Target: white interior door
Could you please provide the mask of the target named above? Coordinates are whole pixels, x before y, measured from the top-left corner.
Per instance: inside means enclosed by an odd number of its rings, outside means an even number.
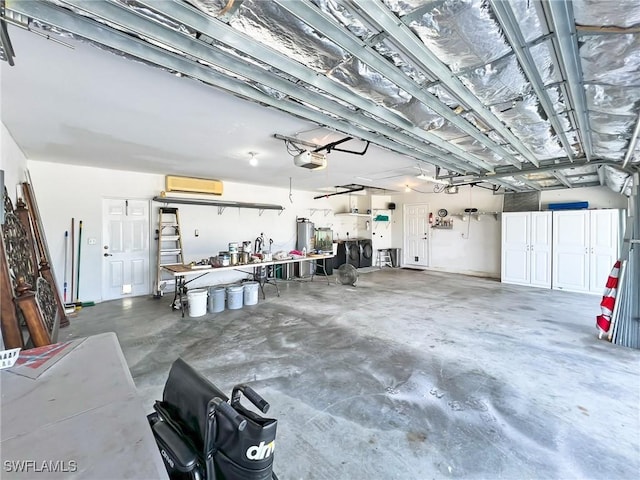
[[[130,296],[150,294],[149,247],[149,202],[142,200],[118,199],[103,199],[103,264],[102,299],[107,300]]]
[[[618,257],[619,231],[619,211],[608,209],[606,210],[594,210],[590,211],[590,240],[589,255],[590,277],[590,291],[597,293],[601,293],[605,287],[608,276],[612,268]]]
[[[530,212],[530,281],[531,285],[542,287],[551,288],[552,266],[552,257],[551,253],[552,239],[552,212],[549,211],[545,212]]]
[[[428,220],[429,212],[429,208],[428,204],[407,204],[404,208],[404,264],[415,266],[429,266],[429,224]]]
[[[577,291],[589,291],[589,211],[583,210],[579,211],[553,211],[553,288]]]
[[[530,227],[530,216],[529,212],[510,212],[502,214],[502,250],[501,281],[507,283],[526,284],[530,284],[530,254],[529,249]]]

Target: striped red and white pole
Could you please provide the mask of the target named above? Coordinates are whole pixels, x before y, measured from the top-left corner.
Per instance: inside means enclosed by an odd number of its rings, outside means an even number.
[[[609,331],[611,324],[611,318],[614,308],[616,299],[619,276],[621,264],[620,260],[617,260],[608,277],[600,307],[601,305],[601,314],[596,317],[596,323],[601,335]]]

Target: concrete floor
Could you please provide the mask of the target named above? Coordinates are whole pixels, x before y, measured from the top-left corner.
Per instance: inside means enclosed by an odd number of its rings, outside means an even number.
[[[170,365],[179,355],[227,392],[237,382],[249,383],[271,403],[271,415],[279,420],[274,469],[281,479],[428,479],[437,478],[522,479],[568,479],[572,478],[635,479],[640,475],[640,351],[623,348],[598,340],[594,324],[600,299],[595,296],[506,285],[493,280],[429,272],[389,269],[362,274],[355,288],[320,281],[281,283],[281,298],[267,285],[267,299],[254,306],[197,318],[183,318],[169,307],[170,299],[138,298],[109,302],[83,309],[70,327],[61,331],[60,340],[115,330],[146,408],[151,412],[154,399],[160,399]]]

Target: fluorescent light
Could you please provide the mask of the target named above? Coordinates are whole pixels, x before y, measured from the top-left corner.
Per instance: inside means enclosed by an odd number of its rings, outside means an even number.
[[[438,179],[434,177],[423,174],[419,174],[416,178],[434,183],[442,184],[446,185],[450,185],[449,181],[445,180]]]

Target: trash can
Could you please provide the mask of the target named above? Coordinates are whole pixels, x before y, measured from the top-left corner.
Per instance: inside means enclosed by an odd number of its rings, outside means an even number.
[[[396,268],[400,266],[400,253],[401,249],[399,248],[390,248],[388,249],[390,254],[392,266]]]

